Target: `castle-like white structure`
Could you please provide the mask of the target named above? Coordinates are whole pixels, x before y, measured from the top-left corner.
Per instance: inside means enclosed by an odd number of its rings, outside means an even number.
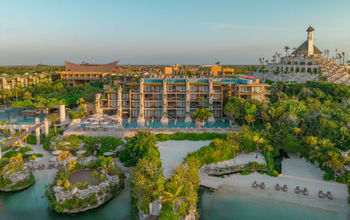
[[[313,27],[309,26],[306,31],[307,31],[307,40],[302,43],[298,48],[293,51],[291,55],[282,57],[280,58],[279,62],[271,63],[267,64],[267,70],[273,72],[277,73],[281,72],[286,73],[304,73],[302,72],[316,73],[320,72],[319,66],[313,61],[313,57],[321,55],[321,51],[314,45],[314,40],[313,33],[315,29]]]
[[[311,80],[318,80],[323,77],[329,82],[350,84],[350,75],[349,68],[343,65],[338,65],[335,61],[324,58],[321,51],[314,44],[314,34],[315,29],[310,26],[306,29],[307,35],[307,39],[289,55],[282,57],[278,54],[274,54],[272,62],[267,64],[266,69],[255,72],[254,76],[264,81],[266,80],[292,82],[297,82],[302,83]]]

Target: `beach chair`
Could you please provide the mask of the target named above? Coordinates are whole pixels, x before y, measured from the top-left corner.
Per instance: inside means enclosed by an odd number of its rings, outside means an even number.
[[[326,194],[328,199],[333,200],[334,199],[331,193],[328,191],[327,194]]]
[[[299,194],[300,193],[300,189],[299,186],[296,186],[295,191],[296,194]]]
[[[318,193],[318,197],[323,199],[324,197],[323,191],[321,189]]]
[[[265,183],[263,181],[260,185],[260,187],[261,189],[265,189]]]
[[[287,192],[288,189],[286,184],[284,184],[283,188],[283,192]]]
[[[257,188],[257,182],[255,180],[252,185],[253,188]]]
[[[275,186],[275,190],[278,191],[280,190],[280,185],[277,183]]]
[[[308,191],[307,188],[304,188],[303,193],[303,195],[308,195]]]

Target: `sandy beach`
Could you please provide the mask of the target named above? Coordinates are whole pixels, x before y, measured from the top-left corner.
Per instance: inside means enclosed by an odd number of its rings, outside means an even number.
[[[164,169],[164,175],[167,179],[168,178],[172,175],[172,171],[175,170],[178,165],[182,163],[184,158],[186,157],[188,153],[195,151],[201,148],[201,147],[209,145],[211,141],[167,141],[165,142],[159,142],[158,144],[159,148],[160,156],[162,160],[162,165]]]
[[[305,159],[301,159],[292,154],[289,160],[288,158],[281,163],[284,170],[280,176],[276,177],[272,177],[264,174],[254,173],[247,175],[234,174],[224,178],[209,176],[205,173],[206,166],[214,166],[212,165],[203,166],[199,171],[201,185],[208,187],[217,189],[224,192],[233,192],[238,191],[268,199],[275,199],[281,201],[288,202],[310,207],[317,208],[333,212],[349,213],[349,207],[347,201],[348,194],[346,185],[333,182],[322,181],[322,177],[323,171],[322,171],[314,165],[306,162]],[[333,194],[334,200],[330,200],[326,198],[322,199],[317,196],[320,189],[325,193],[329,191]],[[308,196],[300,194],[295,194],[294,190],[297,185],[302,189],[307,188],[309,192]],[[255,180],[259,184],[264,181],[266,187],[265,190],[258,188],[253,188],[252,184]],[[288,192],[278,191],[274,190],[277,183],[282,187],[285,183],[288,187]],[[238,156],[241,161],[246,161],[252,156],[243,154]]]

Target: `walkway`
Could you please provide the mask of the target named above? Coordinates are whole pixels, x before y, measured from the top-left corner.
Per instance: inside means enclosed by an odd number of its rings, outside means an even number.
[[[42,123],[40,124],[38,124],[30,128],[25,132],[17,137],[13,139],[12,139],[3,145],[1,146],[1,150],[6,147],[9,146],[25,137],[27,135],[32,133],[30,132],[32,132],[36,129],[42,126],[44,124]]]

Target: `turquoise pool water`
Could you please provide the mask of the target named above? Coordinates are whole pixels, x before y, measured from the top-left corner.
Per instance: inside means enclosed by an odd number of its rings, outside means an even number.
[[[11,120],[11,124],[34,124],[35,122],[35,117],[25,117],[21,112],[24,110],[22,109],[8,109],[0,111],[0,121],[6,121]],[[42,122],[43,116],[43,115],[39,115],[39,117]]]
[[[45,185],[53,181],[55,173],[51,170],[40,175],[36,175],[37,182],[32,186],[26,190],[15,193],[6,193],[0,192],[0,219],[3,220],[44,220],[58,220],[63,219],[86,220],[124,220],[131,219],[131,208],[130,210],[131,203],[128,189],[124,189],[121,193],[106,204],[94,210],[79,214],[69,215],[61,215],[56,213],[49,208],[46,198],[41,198],[45,191],[44,185]]]
[[[345,220],[350,218],[344,213],[338,214],[321,210],[278,201],[274,200],[267,200],[262,198],[256,197],[242,193],[210,192],[208,190],[204,190],[200,198],[199,208],[200,220],[207,220],[217,219],[224,220],[314,220]]]

